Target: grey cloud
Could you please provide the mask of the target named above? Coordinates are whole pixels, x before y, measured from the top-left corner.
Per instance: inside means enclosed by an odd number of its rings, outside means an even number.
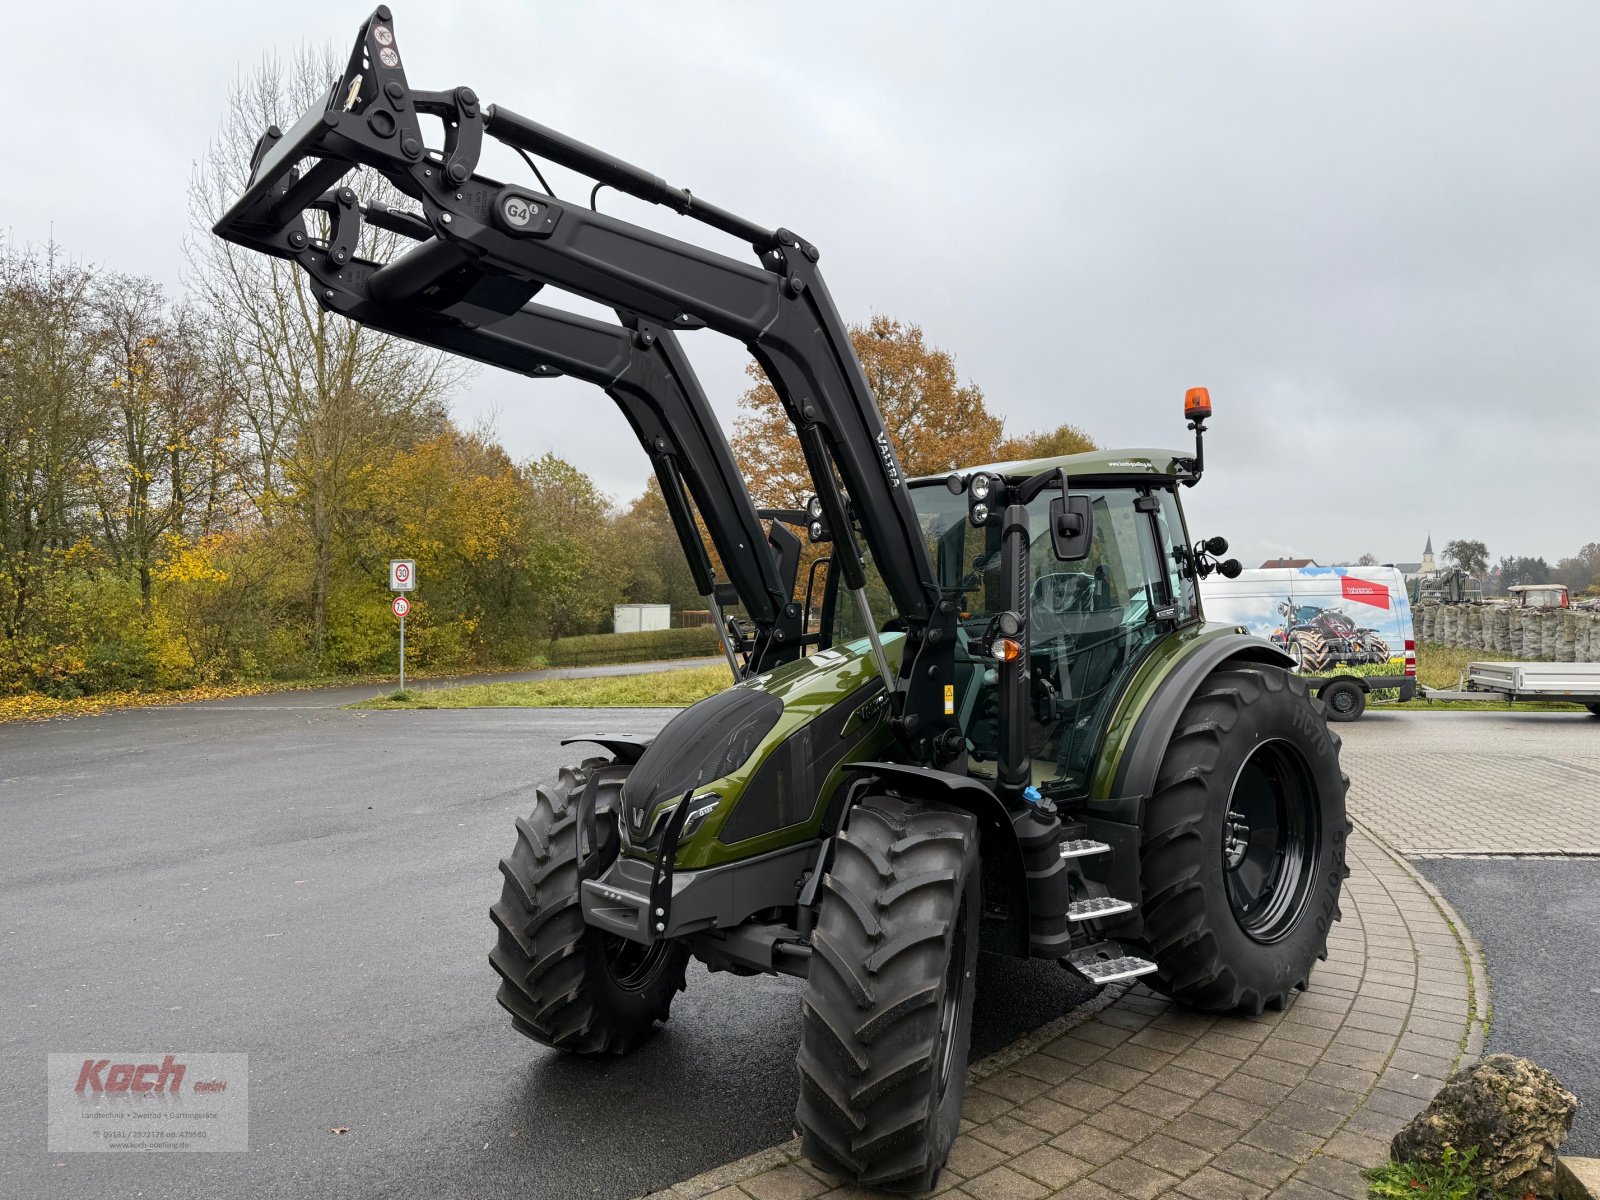
[[[1107,443],[1181,443],[1180,396],[1191,383],[1209,384],[1217,404],[1206,482],[1191,495],[1196,527],[1229,535],[1248,559],[1291,551],[1333,558],[1416,559],[1424,535],[1483,537],[1495,551],[1561,556],[1600,536],[1592,467],[1600,452],[1595,325],[1597,151],[1592,126],[1600,89],[1591,61],[1600,11],[1581,3],[1080,4],[406,4],[395,11],[412,78],[424,87],[464,83],[764,221],[792,226],[822,246],[832,291],[852,319],[880,310],[921,322],[1017,430],[1073,420]],[[0,223],[22,238],[55,237],[81,256],[181,284],[187,167],[213,132],[229,80],[273,46],[350,37],[364,10],[302,1],[264,6],[33,6],[14,16],[0,55],[0,99],[13,116],[0,135],[8,172]],[[569,381],[536,384],[484,371],[457,404],[465,419],[492,409],[514,453],[563,452],[620,497],[638,490],[647,468],[621,421],[598,394]],[[744,383],[742,350],[697,336],[690,350],[726,416]],[[701,241],[680,219],[612,197],[601,203]],[[526,171],[514,158],[491,164],[506,176]]]

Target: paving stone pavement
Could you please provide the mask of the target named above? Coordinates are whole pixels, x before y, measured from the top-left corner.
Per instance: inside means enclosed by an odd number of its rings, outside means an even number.
[[[1387,713],[1375,708],[1359,721],[1342,727],[1342,764],[1352,779],[1348,811],[1380,838],[1408,857],[1498,854],[1600,855],[1600,722],[1587,714],[1506,713]]]
[[[1459,1060],[1477,1055],[1483,1041],[1488,989],[1478,946],[1449,908],[1400,856],[1358,827],[1352,838],[1343,920],[1331,936],[1329,957],[1313,974],[1311,988],[1284,1011],[1253,1018],[1218,1018],[1185,1011],[1141,985],[1111,995],[1099,1011],[1081,1011],[973,1067],[960,1134],[934,1194],[974,1200],[1153,1200],[1158,1196],[1196,1200],[1358,1200],[1366,1195],[1360,1169],[1383,1161],[1391,1135],[1432,1096]],[[880,1194],[841,1184],[804,1160],[795,1141],[702,1174],[650,1200],[851,1200]]]

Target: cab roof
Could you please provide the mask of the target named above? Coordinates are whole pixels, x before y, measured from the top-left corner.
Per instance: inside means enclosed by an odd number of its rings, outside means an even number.
[[[1179,463],[1193,457],[1193,453],[1168,449],[1144,448],[1123,448],[1090,451],[1067,455],[981,464],[958,468],[960,473],[968,475],[982,471],[1010,478],[1024,478],[1058,468],[1064,469],[1070,481],[1077,478],[1120,477],[1146,475],[1156,478],[1171,478],[1185,473]],[[947,474],[918,476],[908,481],[913,485],[942,482]]]

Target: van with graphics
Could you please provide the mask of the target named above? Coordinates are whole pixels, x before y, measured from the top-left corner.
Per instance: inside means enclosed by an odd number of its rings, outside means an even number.
[[[1329,720],[1353,721],[1364,712],[1368,698],[1410,700],[1416,693],[1416,660],[1411,608],[1402,574],[1393,567],[1310,567],[1245,570],[1232,580],[1215,574],[1200,583],[1207,619],[1237,625],[1273,642],[1295,660],[1297,672],[1308,679],[1326,706]]]

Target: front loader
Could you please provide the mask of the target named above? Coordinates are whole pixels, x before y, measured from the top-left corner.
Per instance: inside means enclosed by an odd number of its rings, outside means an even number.
[[[459,88],[429,93],[409,87],[386,6],[364,22],[346,72],[290,131],[266,131],[246,191],[216,225],[220,236],[301,264],[326,308],[401,336],[535,376],[563,370],[600,384],[622,405],[656,467],[704,595],[723,597],[693,522],[697,511],[756,629],[728,642],[738,684],[677,714],[653,738],[616,734],[539,791],[502,869],[492,961],[513,1026],[541,1043],[578,1054],[626,1054],[666,1018],[693,956],[712,970],[805,978],[797,1121],[808,1157],[842,1179],[909,1191],[933,1186],[959,1125],[979,951],[1050,959],[1101,986],[1137,978],[1202,1011],[1262,1011],[1306,988],[1339,910],[1348,828],[1338,740],[1282,650],[1237,628],[1204,624],[1196,581],[1211,571],[1237,572],[1221,538],[1190,541],[1179,492],[1201,479],[1209,396],[1194,388],[1185,403],[1193,450],[1133,449],[967,467],[935,479],[905,479],[810,242],[733,214],[624,161]],[[770,377],[804,452],[816,495],[763,530],[675,337],[702,328],[740,341]],[[477,169],[485,136],[686,216],[750,246],[753,262],[684,241]],[[826,581],[801,604],[785,522],[797,522],[826,556]],[[596,300],[619,314],[616,328],[531,303],[542,288]],[[413,245],[386,263],[360,257],[362,221],[405,231]],[[374,172],[415,208],[360,204],[344,180],[358,165]],[[417,115],[439,120],[443,143],[427,144]]]

